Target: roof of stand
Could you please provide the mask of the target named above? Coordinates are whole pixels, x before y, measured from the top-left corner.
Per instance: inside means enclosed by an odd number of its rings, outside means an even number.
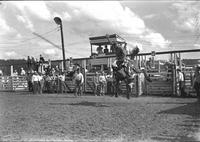
[[[110,43],[107,38],[106,34],[105,36],[103,36],[89,37],[89,38],[91,45],[109,45]],[[125,39],[124,39],[118,35],[116,34],[111,34],[113,35],[108,35],[111,42],[125,43],[126,42]]]

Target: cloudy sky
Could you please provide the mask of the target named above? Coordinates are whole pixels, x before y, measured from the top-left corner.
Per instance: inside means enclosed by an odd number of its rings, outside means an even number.
[[[141,2],[137,1],[63,1],[59,2],[55,1],[3,1],[0,5],[0,59],[14,59],[25,58],[29,55],[30,56],[39,57],[40,54],[43,54],[45,58],[58,59],[62,59],[62,54],[59,28],[55,23],[53,19],[56,16],[62,17],[63,22],[64,38],[66,54],[66,58],[73,57],[89,57],[90,51],[89,37],[115,33],[126,39],[129,48],[139,44],[141,52],[162,51],[185,49],[200,49],[200,2],[192,1],[187,2],[181,1],[178,2],[168,1],[161,2],[157,1],[150,2],[146,1]],[[36,36],[34,33],[41,35],[45,38],[58,46],[54,46],[42,39]],[[198,57],[198,54],[192,54],[192,57]],[[187,56],[191,57],[191,54]]]

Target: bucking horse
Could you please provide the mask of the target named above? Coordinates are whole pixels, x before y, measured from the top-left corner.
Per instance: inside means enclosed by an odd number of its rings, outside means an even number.
[[[112,65],[115,88],[115,90],[114,88],[115,97],[118,97],[120,82],[123,81],[125,82],[126,86],[126,93],[127,99],[130,99],[130,96],[132,92],[132,85],[136,74],[141,73],[143,73],[147,81],[151,82],[151,80],[147,74],[145,69],[142,69],[136,68],[133,62],[134,57],[139,53],[139,48],[136,46],[130,53],[130,60],[126,55],[126,46],[127,44],[125,42],[124,46],[121,45],[115,42],[111,42],[108,35],[106,35],[107,38],[111,45],[115,47],[116,51],[115,53],[116,55],[116,59]]]

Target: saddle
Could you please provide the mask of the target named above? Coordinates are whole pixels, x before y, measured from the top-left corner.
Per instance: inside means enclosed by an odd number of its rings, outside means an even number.
[[[116,62],[117,66],[113,67],[114,73],[115,71],[115,75],[119,80],[123,80],[127,78],[128,76],[128,79],[131,75],[128,73],[127,68],[127,67],[124,63],[124,62],[119,60],[119,61]]]

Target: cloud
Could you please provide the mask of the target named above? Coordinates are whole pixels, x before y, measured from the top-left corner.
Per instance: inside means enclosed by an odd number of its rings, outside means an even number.
[[[199,47],[200,49],[200,44],[195,44],[192,46]]]
[[[178,15],[176,19],[173,22],[177,28],[178,28],[183,31],[195,32],[198,26],[199,26],[198,23],[200,23],[200,14],[199,10],[200,8],[200,4],[199,2],[191,1],[187,1],[182,2],[177,2],[172,5],[172,8],[176,10]]]
[[[21,16],[23,15],[17,15],[16,17],[18,21],[23,23],[24,24],[26,28],[31,29],[29,30],[34,31],[34,27],[32,22],[31,21],[28,17],[27,15]]]
[[[13,2],[6,2],[7,8],[1,12],[7,17],[6,21],[2,22],[0,20],[0,25],[9,26],[4,29],[10,30],[12,28],[16,29],[15,35],[10,36],[6,39],[14,39],[14,38],[22,40],[30,39],[33,37],[32,32],[44,33],[49,31],[57,26],[53,20],[53,16],[59,16],[63,21],[63,28],[64,38],[66,49],[66,58],[71,56],[74,57],[87,57],[90,55],[90,51],[89,36],[98,36],[107,34],[111,34],[115,33],[119,35],[133,35],[141,39],[142,42],[138,42],[134,37],[126,39],[128,46],[132,47],[136,44],[141,44],[143,49],[145,46],[143,41],[151,43],[156,46],[161,46],[159,47],[164,48],[163,44],[170,42],[164,38],[161,34],[154,31],[148,28],[145,24],[143,19],[127,6],[122,5],[120,2],[116,1],[65,1],[58,2],[32,1],[27,1],[25,2],[21,1]],[[15,48],[12,45],[12,49],[17,52],[18,49],[27,49],[23,50],[23,54],[37,56],[42,53],[50,58],[58,59],[62,58],[62,54],[61,50],[57,49],[51,49],[51,45],[47,43],[46,44],[42,43],[42,39],[34,39],[23,43],[23,46],[19,46]],[[47,39],[56,44],[61,44],[60,39],[60,31],[55,31],[43,36],[47,38]],[[76,52],[78,51],[83,51],[80,53]]]
[[[157,15],[155,14],[148,14],[150,15],[146,15],[142,18],[147,19],[151,19],[155,17]]]
[[[0,15],[0,32],[1,30],[0,35],[2,35],[6,34],[6,33],[11,31],[11,29],[6,22],[1,14]]]
[[[138,37],[141,37],[141,40],[148,42],[150,42],[152,46],[158,46],[162,48],[167,48],[169,43],[171,42],[167,40],[159,33],[155,32],[147,27],[146,26],[143,20],[143,19],[134,13],[130,8],[126,6],[122,6],[120,2],[115,1],[109,2],[110,1],[102,2],[94,2],[90,1],[85,4],[85,2],[73,2],[69,1],[71,2],[66,2],[66,5],[73,10],[70,11],[69,14],[72,15],[71,23],[73,23],[70,27],[74,32],[79,34],[84,33],[88,34],[92,36],[105,35],[103,34],[109,33],[111,34],[116,33],[120,35],[134,35]],[[135,41],[134,43],[127,41],[128,43],[133,44],[129,46],[132,46],[136,42],[135,39],[133,38],[129,40]],[[153,14],[151,15],[146,16],[146,18],[152,18],[156,15]],[[136,43],[141,44],[143,44],[143,42],[139,43],[139,42]],[[78,26],[77,24],[80,23],[82,24]]]
[[[27,22],[26,21],[24,17],[20,15],[15,16],[17,17],[17,20],[23,23]]]
[[[64,20],[69,21],[73,18],[71,16],[68,12],[64,12],[63,16],[64,14],[63,18]]]
[[[18,54],[14,51],[7,51],[6,53],[5,51],[6,58],[15,58],[17,55]]]
[[[165,40],[163,36],[159,33],[151,32],[149,32],[149,33],[141,37],[143,38],[147,41],[149,41],[150,42],[152,46],[164,48],[168,48],[171,43],[169,40]]]
[[[127,50],[130,51],[136,47],[137,46],[140,50],[141,52],[143,49],[143,47],[141,43],[137,42],[128,42]]]
[[[56,50],[54,49],[46,49],[44,52],[44,54],[51,55],[55,55],[56,54]]]
[[[30,13],[35,15],[40,18],[44,20],[50,20],[51,15],[45,3],[46,2],[40,1],[20,1],[14,2],[13,0],[12,4],[13,4],[25,15],[27,14],[25,13]]]
[[[15,1],[17,2],[13,1],[12,2],[8,2],[9,5],[9,3],[11,4],[15,7],[20,11],[21,15],[17,15],[17,19],[21,22],[24,23],[25,27],[31,30],[31,31],[35,31],[34,25],[33,20],[34,22],[34,18],[38,18],[38,19],[47,21],[51,20],[51,14],[47,7],[45,2],[41,1]]]
[[[83,24],[87,22],[90,26],[91,25],[91,21],[94,26],[90,27],[98,30],[97,27],[104,29],[109,29],[110,33],[111,32],[117,31],[123,33],[140,34],[144,32],[145,30],[145,25],[143,20],[141,19],[127,7],[123,7],[120,3],[115,1],[109,2],[110,1],[102,2],[96,1],[94,2],[90,1],[86,3],[84,2],[75,2],[69,1],[71,2],[66,2],[66,3],[68,7],[74,9],[71,11],[71,15],[75,15],[78,19],[72,18],[76,20],[86,19]],[[86,28],[88,27],[83,27]]]

